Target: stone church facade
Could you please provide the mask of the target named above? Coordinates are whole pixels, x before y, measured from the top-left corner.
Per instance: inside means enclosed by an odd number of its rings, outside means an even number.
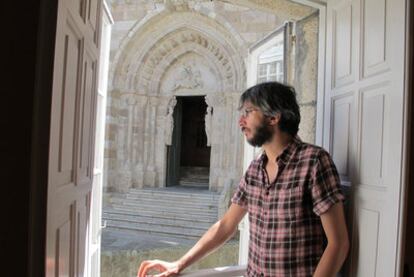
[[[190,98],[203,102],[203,132],[205,136],[204,148],[208,150],[208,189],[219,192],[228,182],[237,182],[242,175],[243,138],[238,126],[238,98],[246,88],[246,79],[250,50],[287,21],[295,22],[295,32],[289,38],[290,47],[286,57],[286,80],[297,88],[302,117],[300,136],[303,140],[313,142],[315,130],[318,14],[308,7],[285,1],[206,1],[202,0],[184,1],[171,0],[159,1],[138,0],[132,1],[113,0],[110,4],[115,22],[112,33],[105,144],[105,164],[106,174],[104,184],[106,190],[124,192],[131,188],[156,187],[166,187],[171,173],[171,164],[180,162],[171,158],[177,143],[177,130],[184,127],[177,127],[177,107]],[[180,145],[180,151],[185,151],[187,145]]]

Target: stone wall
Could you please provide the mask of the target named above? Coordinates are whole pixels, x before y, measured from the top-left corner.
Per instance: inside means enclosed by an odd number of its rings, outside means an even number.
[[[294,53],[295,57],[295,70],[293,84],[297,92],[297,98],[299,103],[301,114],[301,121],[299,135],[303,141],[314,143],[315,141],[316,115],[317,86],[318,60],[318,39],[319,17],[318,13],[314,13],[309,16],[301,20],[296,23],[296,45]]]

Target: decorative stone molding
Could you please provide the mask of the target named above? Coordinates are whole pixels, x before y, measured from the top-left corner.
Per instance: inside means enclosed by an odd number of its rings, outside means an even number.
[[[157,5],[157,9],[149,10],[144,18],[138,21],[131,29],[120,43],[118,49],[115,53],[110,69],[109,82],[109,87],[116,87],[116,79],[123,74],[125,75],[128,68],[120,69],[119,65],[131,59],[124,54],[128,52],[145,54],[151,46],[146,47],[146,42],[156,41],[161,39],[167,34],[184,26],[190,26],[203,32],[210,34],[211,37],[216,37],[222,44],[231,46],[235,51],[234,53],[243,57],[247,54],[247,49],[244,40],[236,29],[230,24],[226,18],[218,14],[210,12],[208,9],[201,8],[200,2],[208,2],[211,0],[196,0],[190,5],[192,10],[185,14],[175,16],[171,10],[166,9],[164,5]],[[135,60],[138,62],[143,58],[141,57],[135,57]],[[136,46],[132,46],[137,41],[141,42]],[[140,51],[133,50],[134,47]]]
[[[230,58],[231,54],[227,50],[212,39],[196,31],[186,28],[174,32],[168,35],[147,53],[146,62],[141,64],[135,71],[132,71],[127,75],[136,78],[133,83],[134,89],[142,89],[151,93],[158,93],[160,76],[169,66],[181,56],[187,53],[199,53],[199,56],[210,62],[217,71],[221,80],[223,80],[224,86],[220,89],[229,90],[234,90],[237,82],[235,78],[243,73],[237,73],[238,69],[234,61]],[[184,87],[189,87],[189,84],[185,84]],[[177,45],[174,47],[169,47],[172,45]],[[200,75],[197,79],[201,79]]]
[[[164,0],[165,5],[168,10],[173,11],[184,11],[189,10],[189,8],[188,1],[184,0]]]
[[[211,146],[212,130],[212,123],[213,111],[213,107],[207,103],[207,95],[205,98],[208,106],[207,107],[205,117],[205,130],[207,138],[207,146]]]
[[[168,109],[167,114],[165,120],[165,139],[165,145],[166,145],[170,146],[172,142],[172,135],[174,127],[174,119],[173,115],[175,106],[177,103],[176,97],[173,97],[168,104]]]
[[[120,88],[123,90],[142,90],[147,91],[148,84],[134,81],[135,76],[141,78],[139,73],[143,73],[142,80],[149,80],[148,75],[152,75],[154,66],[158,64],[162,61],[162,57],[174,50],[177,46],[190,43],[197,44],[206,49],[219,59],[225,69],[232,69],[234,77],[238,78],[232,85],[240,85],[239,79],[244,84],[245,69],[243,57],[247,51],[237,33],[232,30],[228,30],[227,26],[220,25],[217,18],[211,19],[199,13],[192,12],[178,13],[170,13],[165,11],[150,19],[137,30],[133,29],[126,40],[121,43],[121,49],[126,50],[115,56],[113,64],[116,68],[111,74],[114,74],[113,83],[113,87]],[[176,32],[183,29],[188,30],[192,30],[193,34],[179,36]],[[147,27],[151,23],[154,25],[150,33]],[[138,69],[140,65],[148,66],[148,68]],[[169,34],[174,34],[171,40],[167,39]],[[164,24],[164,21],[169,21],[169,23]],[[229,77],[229,73],[224,75]],[[153,55],[151,51],[155,51]],[[142,87],[136,85],[143,85]]]

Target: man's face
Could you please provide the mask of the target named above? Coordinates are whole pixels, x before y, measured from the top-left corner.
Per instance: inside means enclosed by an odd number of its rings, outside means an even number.
[[[243,133],[246,137],[246,139],[251,145],[256,147],[260,147],[271,139],[273,135],[273,129],[268,123],[267,117],[256,107],[247,101],[243,106],[240,112],[239,125]]]

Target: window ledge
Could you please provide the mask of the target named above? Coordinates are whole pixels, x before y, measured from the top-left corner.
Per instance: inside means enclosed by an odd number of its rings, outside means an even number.
[[[246,272],[246,265],[241,265],[243,266],[229,266],[212,268],[200,270],[182,274],[179,276],[190,277],[208,277],[206,276],[212,277],[210,276],[219,277],[227,277],[244,276]]]

